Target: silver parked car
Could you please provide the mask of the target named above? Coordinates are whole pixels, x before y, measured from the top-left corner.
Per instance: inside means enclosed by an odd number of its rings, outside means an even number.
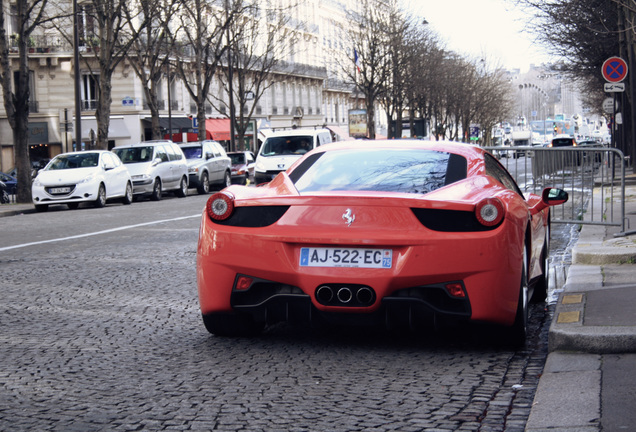
[[[160,200],[163,191],[174,191],[179,198],[187,196],[188,184],[188,169],[185,157],[179,146],[168,140],[158,140],[156,141],[146,141],[135,144],[115,147],[112,151],[118,156],[127,167],[132,177],[135,196],[149,196],[151,200]]]
[[[210,190],[210,185],[216,185],[222,188],[231,185],[231,160],[226,153],[224,149],[218,142],[210,140],[205,140],[207,141],[183,143],[180,146],[187,160],[189,176],[190,187],[196,187],[199,194],[207,194]]]

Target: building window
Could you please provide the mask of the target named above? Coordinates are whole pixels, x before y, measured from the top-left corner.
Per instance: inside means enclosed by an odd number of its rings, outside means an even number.
[[[96,110],[97,106],[99,86],[98,85],[99,81],[99,77],[94,74],[87,74],[82,74],[81,91],[81,100],[82,104],[81,109],[84,111],[92,110]]]

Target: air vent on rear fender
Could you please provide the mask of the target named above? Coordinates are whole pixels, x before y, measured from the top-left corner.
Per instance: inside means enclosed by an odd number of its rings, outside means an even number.
[[[241,227],[265,227],[273,224],[280,219],[290,206],[249,206],[247,207],[235,207],[233,214],[228,218],[222,221],[212,221],[215,223],[225,225]]]

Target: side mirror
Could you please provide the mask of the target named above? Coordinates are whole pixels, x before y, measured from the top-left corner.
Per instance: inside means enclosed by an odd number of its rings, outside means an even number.
[[[530,209],[530,211],[533,215],[538,213],[544,209],[548,207],[563,204],[568,201],[569,197],[568,193],[566,191],[556,188],[545,188],[542,193],[541,200],[537,202]]]
[[[564,203],[568,201],[569,197],[568,193],[563,190],[555,188],[545,188],[542,193],[542,201],[549,206],[554,205],[559,205]]]
[[[161,163],[162,162],[161,158],[155,158],[152,163],[152,166],[155,166]]]

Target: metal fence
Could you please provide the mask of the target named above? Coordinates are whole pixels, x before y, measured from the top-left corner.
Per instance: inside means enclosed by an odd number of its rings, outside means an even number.
[[[626,228],[625,209],[625,158],[621,150],[604,147],[576,147],[556,148],[534,147],[489,147],[488,150],[497,157],[513,176],[523,191],[538,194],[546,187],[557,187],[567,191],[569,195],[568,203],[552,208],[552,221],[558,223],[569,223],[610,226],[618,226],[624,233]]]

